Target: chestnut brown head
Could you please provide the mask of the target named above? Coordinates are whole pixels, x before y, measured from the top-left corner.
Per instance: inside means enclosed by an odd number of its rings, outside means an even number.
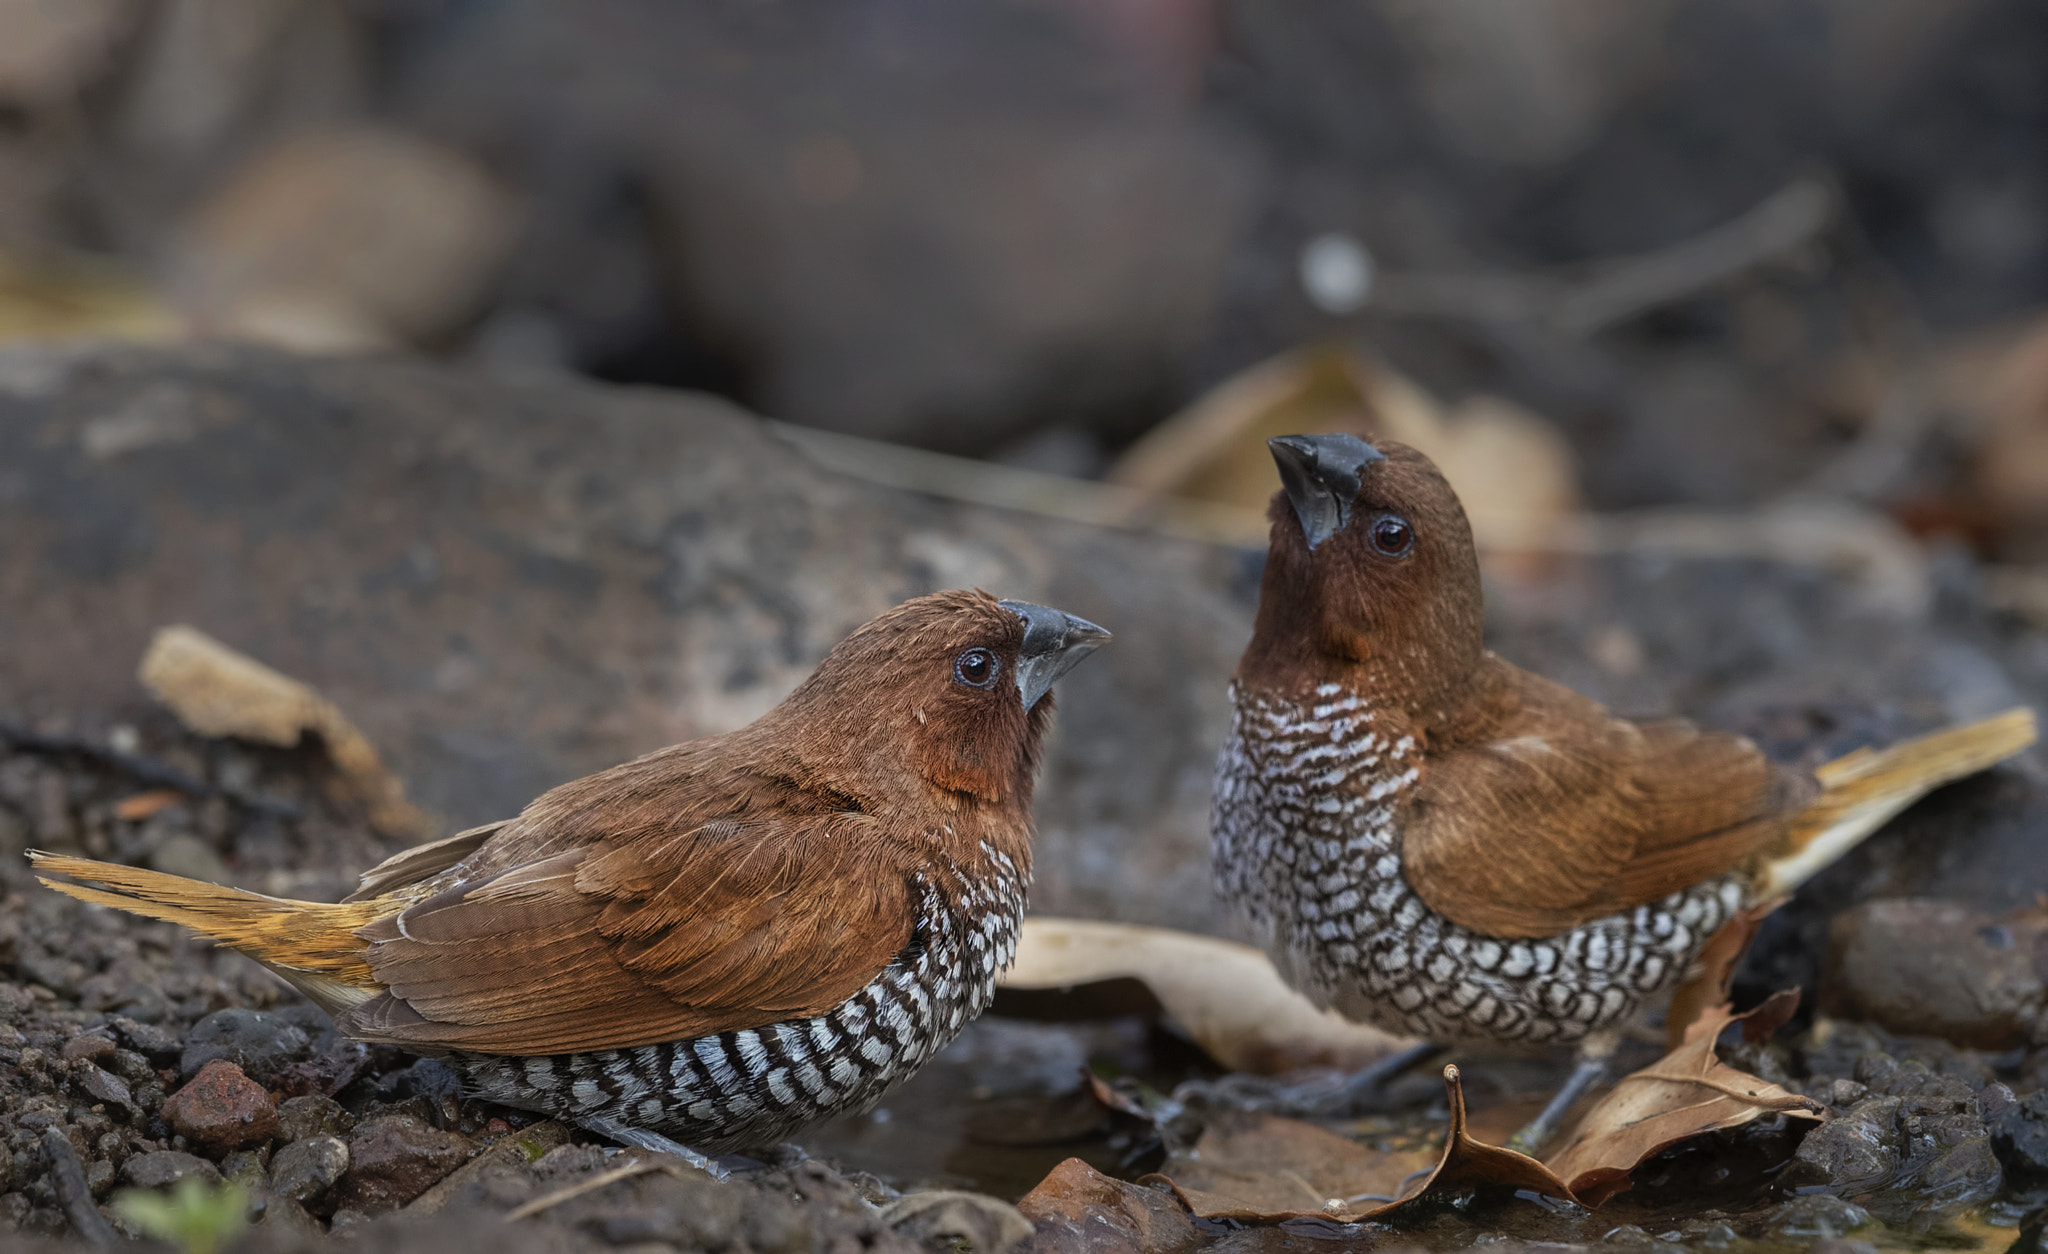
[[[1268,509],[1272,525],[1254,639],[1239,676],[1283,687],[1335,679],[1370,685],[1385,697],[1427,701],[1468,672],[1481,656],[1481,594],[1476,554],[1465,513],[1450,485],[1425,455],[1391,441],[1376,447],[1349,434],[1276,437],[1268,442],[1284,482]]]
[[[980,591],[950,591],[913,599],[867,622],[842,641],[768,720],[800,740],[806,765],[841,782],[830,785],[853,796],[906,800],[905,788],[932,789],[985,803],[1029,805],[1042,739],[1053,709],[1052,684],[1111,637],[1102,627],[1061,611],[1019,601],[1000,601]]]

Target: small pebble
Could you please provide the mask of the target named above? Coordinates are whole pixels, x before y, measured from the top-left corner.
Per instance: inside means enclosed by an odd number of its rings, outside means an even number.
[[[175,1132],[205,1151],[217,1153],[261,1144],[278,1135],[279,1123],[272,1096],[232,1062],[217,1060],[207,1063],[191,1081],[163,1102],[162,1116]]]

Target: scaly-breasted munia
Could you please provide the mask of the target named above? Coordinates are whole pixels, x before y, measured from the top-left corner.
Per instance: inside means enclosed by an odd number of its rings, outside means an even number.
[[[1466,516],[1452,488],[1422,453],[1392,443],[1376,448],[1350,435],[1284,436],[1269,442],[1281,473],[1253,637],[1233,678],[1234,721],[1216,768],[1212,812],[1214,873],[1221,892],[1246,916],[1287,980],[1313,1000],[1353,1018],[1437,1042],[1580,1042],[1678,981],[1708,936],[1742,906],[1787,892],[1931,788],[2004,759],[2034,741],[2034,716],[2027,709],[1831,764],[1813,775],[1772,764],[1750,741],[1678,721],[1628,722],[1576,693],[1507,663],[1483,647],[1480,572]]]
[[[403,852],[365,874],[359,890],[338,905],[283,900],[132,868],[39,853],[30,855],[49,886],[80,899],[182,924],[255,958],[324,1008],[346,1036],[444,1057],[483,1099],[548,1114],[619,1140],[672,1151],[675,1141],[711,1152],[768,1144],[832,1113],[864,1109],[918,1068],[986,1007],[1017,940],[1031,868],[1031,798],[1054,682],[1109,637],[1100,627],[1059,611],[965,591],[916,598],[855,630],[782,703],[743,730],[670,747],[545,792],[515,818]]]

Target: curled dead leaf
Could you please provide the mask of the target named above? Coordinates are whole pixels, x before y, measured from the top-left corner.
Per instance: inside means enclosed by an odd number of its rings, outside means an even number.
[[[1036,1234],[1031,1246],[1034,1251],[1079,1254],[1107,1249],[1133,1250],[1140,1254],[1160,1254],[1187,1248],[1197,1242],[1199,1234],[1185,1207],[1171,1191],[1126,1182],[1103,1175],[1079,1159],[1069,1157],[1017,1204],[1017,1210],[1033,1223]]]
[[[1402,374],[1344,345],[1326,344],[1297,349],[1261,363],[1224,382],[1186,410],[1146,433],[1110,471],[1109,482],[1149,494],[1186,498],[1239,508],[1254,521],[1254,535],[1264,537],[1264,506],[1280,483],[1264,441],[1273,435],[1338,431],[1406,443],[1431,456],[1465,501],[1476,543],[1489,556],[1544,550],[1581,507],[1576,461],[1562,434],[1550,422],[1502,398],[1478,396],[1447,408]]]
[[[1678,1050],[1685,1042],[1690,1026],[1730,1001],[1734,973],[1741,958],[1755,938],[1765,918],[1790,899],[1779,897],[1740,910],[1712,935],[1700,951],[1686,980],[1675,990],[1666,1017],[1667,1031],[1666,1052]]]
[[[1452,1119],[1444,1142],[1438,1150],[1374,1151],[1310,1123],[1244,1111],[1216,1119],[1189,1153],[1174,1155],[1155,1179],[1171,1187],[1198,1218],[1272,1223],[1309,1216],[1348,1223],[1387,1218],[1426,1199],[1444,1198],[1484,1187],[1523,1191],[1574,1201],[1570,1188],[1542,1163],[1510,1150],[1481,1142],[1469,1135],[1460,1075],[1455,1065],[1443,1069]]]
[[[1817,1103],[1721,1062],[1715,1051],[1716,1041],[1730,1024],[1741,1023],[1747,1040],[1762,1041],[1789,1019],[1799,1003],[1797,990],[1785,990],[1743,1015],[1734,1015],[1725,1003],[1687,1025],[1682,1043],[1651,1066],[1622,1078],[1585,1116],[1566,1143],[1546,1163],[1586,1205],[1595,1206],[1630,1187],[1629,1174],[1646,1159],[1678,1143],[1722,1129],[1736,1127],[1776,1111],[1800,1118],[1822,1119],[1825,1110]]]
[[[1120,978],[1136,978],[1147,985],[1170,1016],[1212,1057],[1231,1070],[1267,1075],[1313,1066],[1355,1069],[1417,1043],[1319,1009],[1287,986],[1264,953],[1248,945],[1169,929],[1097,921],[1033,916],[1024,921],[1015,962],[998,980],[1003,987],[1018,989],[1061,988]]]
[[[405,799],[402,783],[384,764],[371,742],[332,704],[307,685],[286,676],[188,626],[174,625],[157,631],[139,666],[139,678],[192,730],[206,736],[231,736],[279,746],[295,745],[306,731],[318,734],[351,792],[368,805],[371,824],[386,835],[416,837],[426,834],[432,822]]]

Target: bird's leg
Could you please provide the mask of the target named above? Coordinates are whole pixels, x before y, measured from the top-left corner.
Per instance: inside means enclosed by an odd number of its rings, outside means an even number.
[[[1565,1115],[1576,1102],[1605,1077],[1612,1058],[1620,1043],[1621,1029],[1610,1028],[1589,1033],[1579,1044],[1576,1053],[1576,1065],[1564,1084],[1537,1116],[1514,1135],[1507,1143],[1507,1149],[1532,1156],[1555,1134]]]
[[[1384,1084],[1409,1070],[1427,1063],[1445,1052],[1445,1047],[1433,1043],[1425,1042],[1392,1053],[1364,1066],[1344,1079],[1343,1099],[1347,1105],[1353,1105],[1369,1097]]]
[[[660,1134],[644,1129],[631,1127],[609,1118],[592,1118],[579,1121],[589,1131],[626,1145],[645,1150],[674,1156],[719,1181],[728,1180],[731,1174],[707,1156]]]

